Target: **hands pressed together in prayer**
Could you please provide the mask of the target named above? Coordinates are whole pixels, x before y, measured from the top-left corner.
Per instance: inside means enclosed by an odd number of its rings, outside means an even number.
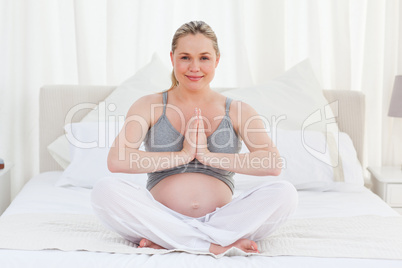
[[[183,152],[190,158],[190,162],[191,160],[196,159],[202,163],[203,163],[203,159],[205,155],[209,153],[207,145],[207,138],[205,132],[204,123],[203,118],[201,113],[201,109],[195,108],[194,114],[192,118],[188,122],[185,134],[185,139],[184,139],[182,152]]]

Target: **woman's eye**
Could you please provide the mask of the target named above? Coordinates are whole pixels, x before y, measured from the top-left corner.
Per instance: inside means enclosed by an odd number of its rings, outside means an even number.
[[[209,58],[207,57],[202,57],[201,60],[209,60]]]
[[[182,60],[188,60],[188,57],[186,56],[181,57]]]

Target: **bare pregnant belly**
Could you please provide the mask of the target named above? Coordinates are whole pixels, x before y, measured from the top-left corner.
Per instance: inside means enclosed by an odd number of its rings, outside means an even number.
[[[212,212],[218,208],[224,206],[232,200],[232,193],[229,187],[225,183],[218,179],[204,174],[196,173],[179,173],[165,178],[152,188],[150,192],[156,200],[173,210],[182,214],[192,217],[200,217]]]

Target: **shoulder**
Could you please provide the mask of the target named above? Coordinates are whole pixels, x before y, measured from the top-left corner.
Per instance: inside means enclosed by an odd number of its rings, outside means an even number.
[[[153,105],[157,106],[159,105],[163,105],[163,101],[162,92],[160,93],[156,93],[143,96],[136,100],[131,106],[127,114],[127,115],[140,114],[146,113],[151,110],[151,109]]]
[[[154,122],[155,115],[158,115],[162,114],[163,100],[162,92],[160,93],[150,94],[141,97],[134,102],[129,109],[126,116],[126,122],[136,121],[136,119],[141,118],[141,121],[146,123],[149,126],[153,124]]]
[[[147,105],[156,104],[160,104],[162,103],[163,93],[161,92],[157,93],[156,93],[143,96],[138,99],[134,102],[132,106],[137,105]]]
[[[229,110],[231,117],[234,116],[241,116],[242,118],[258,115],[255,109],[250,105],[242,101],[238,100],[232,100],[231,104],[230,105],[230,110]]]

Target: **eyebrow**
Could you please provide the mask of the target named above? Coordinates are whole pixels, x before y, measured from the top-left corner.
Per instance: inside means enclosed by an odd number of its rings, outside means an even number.
[[[179,55],[189,55],[191,54],[186,52],[183,52],[179,53]],[[199,54],[204,55],[208,54],[211,55],[211,53],[207,52],[203,52]]]

